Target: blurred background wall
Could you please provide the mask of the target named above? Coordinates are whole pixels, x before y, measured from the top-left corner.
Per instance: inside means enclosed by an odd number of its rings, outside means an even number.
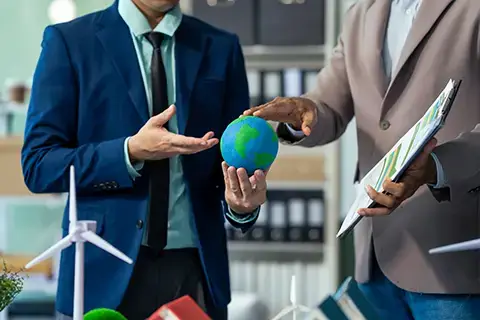
[[[231,268],[234,297],[232,304],[259,301],[266,306],[271,317],[288,303],[290,278],[293,273],[298,277],[299,301],[312,307],[335,289],[341,279],[352,272],[353,263],[351,239],[337,241],[335,235],[339,224],[354,198],[353,179],[357,156],[356,136],[353,122],[339,142],[321,148],[307,149],[283,147],[269,178],[269,200],[262,214],[264,218],[251,233],[243,238],[227,227],[230,243]],[[0,0],[0,40],[2,44],[0,52],[0,105],[7,106],[12,118],[8,122],[0,140],[0,243],[0,256],[19,266],[59,238],[60,221],[64,205],[64,195],[37,196],[30,194],[23,185],[19,159],[28,100],[28,90],[38,57],[44,28],[52,22],[51,9],[52,0]],[[303,43],[289,43],[285,37],[274,37],[271,30],[279,27],[271,22],[279,15],[285,14],[284,8],[290,2],[277,0],[260,0],[263,5],[272,7],[268,15],[254,11],[261,17],[253,18],[239,15],[232,21],[228,7],[213,9],[212,1],[196,0],[181,0],[183,10],[220,27],[232,28],[241,33],[249,76],[252,104],[262,103],[278,95],[299,95],[311,85],[313,77],[325,64],[338,36],[345,10],[354,1],[330,0],[314,0],[321,4],[321,10],[311,11],[312,0],[290,1],[295,13],[290,22],[285,18],[284,28],[295,26],[294,34],[309,33],[313,38],[302,39]],[[53,305],[57,261],[50,261],[33,272],[24,292],[9,310],[10,318],[21,319],[29,315],[37,319],[52,319],[48,315]],[[76,0],[74,16],[80,16],[109,6],[113,0]],[[25,101],[17,104],[11,103],[8,91],[17,86],[25,86]],[[249,10],[247,5],[255,0],[222,0],[240,10]],[[302,17],[320,25],[313,30],[302,24]],[[248,38],[252,29],[261,34],[263,29],[263,40]],[[59,12],[68,17],[68,10],[64,8]],[[277,32],[293,33],[291,29]],[[311,215],[313,223],[307,223]]]

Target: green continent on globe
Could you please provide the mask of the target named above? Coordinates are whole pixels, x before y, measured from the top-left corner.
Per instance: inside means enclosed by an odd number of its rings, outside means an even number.
[[[90,311],[84,316],[84,320],[128,320],[122,314],[114,310],[103,308],[98,308],[100,309],[95,309]]]
[[[240,127],[235,140],[234,147],[236,151],[242,158],[246,158],[247,154],[247,146],[248,142],[257,138],[260,136],[260,132],[256,129],[247,124],[245,124]]]
[[[254,162],[257,167],[264,167],[269,165],[275,160],[275,156],[271,154],[267,153],[259,153],[255,154]]]

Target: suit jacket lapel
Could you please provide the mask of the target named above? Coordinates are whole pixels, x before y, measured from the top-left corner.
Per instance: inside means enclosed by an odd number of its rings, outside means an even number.
[[[387,93],[389,92],[408,60],[412,55],[422,41],[434,26],[435,24],[444,12],[454,0],[435,0],[433,1],[423,0],[408,36],[396,67],[392,74],[392,78]]]
[[[182,22],[175,34],[175,49],[176,71],[176,88],[177,114],[179,133],[184,134],[188,120],[191,95],[203,57],[207,38],[194,27],[190,25],[189,17],[184,16]]]
[[[383,98],[388,86],[388,80],[385,73],[382,54],[386,29],[388,21],[391,0],[377,0],[368,9],[365,16],[365,29],[363,42],[365,43],[365,58],[367,70],[381,99]]]
[[[130,98],[143,122],[147,121],[149,117],[147,100],[142,75],[138,63],[138,59],[129,29],[119,14],[116,3],[103,12],[98,23],[98,30],[96,34],[103,46],[106,52],[110,57],[115,68],[124,82]]]

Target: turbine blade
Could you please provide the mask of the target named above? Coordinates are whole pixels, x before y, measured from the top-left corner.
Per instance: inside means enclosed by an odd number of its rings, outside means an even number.
[[[133,263],[132,259],[131,259],[119,250],[117,249],[105,240],[96,234],[91,231],[85,231],[87,232],[83,232],[80,236],[85,240],[91,243],[105,251],[122,260],[129,264]]]
[[[28,269],[41,262],[51,257],[58,252],[59,252],[70,246],[72,243],[72,239],[74,235],[68,235],[62,239],[58,242],[46,250],[38,256],[26,264],[25,268]]]
[[[296,305],[297,301],[296,296],[296,279],[295,275],[292,275],[291,279],[290,296],[290,301],[292,305]]]
[[[429,250],[429,253],[432,254],[454,252],[472,250],[476,250],[480,249],[480,239],[476,239],[463,242],[448,245],[435,248]]]
[[[69,199],[69,217],[70,225],[75,225],[77,221],[77,212],[76,193],[75,172],[74,165],[70,166],[70,178]]]

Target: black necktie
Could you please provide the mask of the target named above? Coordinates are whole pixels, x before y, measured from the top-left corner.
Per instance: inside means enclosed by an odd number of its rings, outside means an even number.
[[[169,186],[170,182],[169,175],[169,159],[147,162],[147,167],[150,176],[149,199],[146,245],[157,251],[161,251],[167,244],[168,215],[169,201]],[[152,110],[152,117],[168,109],[167,83],[165,70],[161,54],[161,44],[165,35],[158,32],[152,32],[145,35],[147,40],[151,43],[154,49],[152,54],[151,67]]]

